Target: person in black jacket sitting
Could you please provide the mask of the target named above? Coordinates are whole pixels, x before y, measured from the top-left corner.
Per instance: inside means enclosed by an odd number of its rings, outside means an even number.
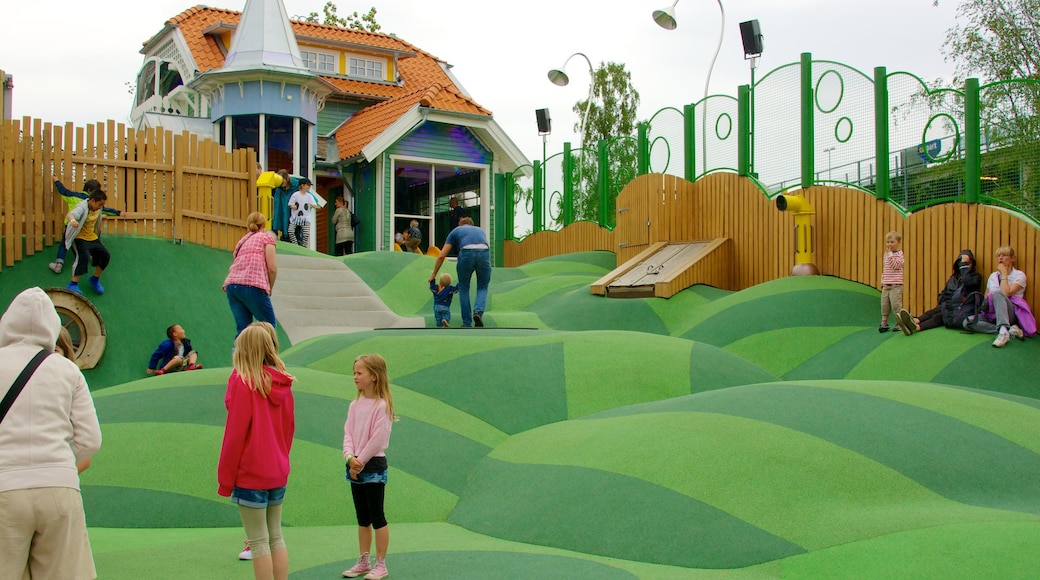
[[[962,289],[960,295],[966,296],[973,292],[980,292],[982,281],[981,276],[976,270],[976,263],[973,251],[964,248],[959,254],[952,267],[953,272],[948,280],[944,289],[938,296],[938,305],[916,317],[911,316],[907,310],[901,309],[897,317],[897,324],[904,334],[908,336],[916,332],[944,326],[943,310],[958,289]]]

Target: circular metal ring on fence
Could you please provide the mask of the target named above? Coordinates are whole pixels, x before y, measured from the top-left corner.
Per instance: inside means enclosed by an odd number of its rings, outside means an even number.
[[[924,150],[924,154],[931,162],[943,163],[949,160],[958,149],[961,136],[959,126],[956,119],[951,115],[947,113],[938,113],[930,117],[923,130],[921,141]],[[954,132],[954,143],[947,153],[937,158],[931,156],[925,145],[928,142],[927,135],[933,121],[942,118],[952,125]]]
[[[851,139],[853,132],[853,122],[849,117],[845,116],[840,118],[839,118],[835,125],[834,134],[836,140],[841,143],[846,143]]]
[[[65,288],[55,287],[44,290],[53,302],[63,327],[69,332],[73,346],[72,360],[82,369],[94,368],[99,362],[104,352],[106,343],[106,329],[100,313],[84,296]]]
[[[844,82],[842,76],[835,69],[829,69],[822,73],[817,82],[814,89],[813,99],[818,110],[825,114],[833,113],[838,107],[843,99],[844,93]],[[837,97],[832,107],[829,108],[822,106],[819,99],[820,95],[820,85],[832,74],[837,80],[839,89]]]
[[[669,166],[670,166],[671,154],[671,148],[670,144],[664,136],[658,136],[651,141],[649,147],[649,169],[651,173],[666,173]],[[653,150],[658,141],[662,141],[665,145],[665,164],[664,168],[655,171],[653,164]]]
[[[525,198],[525,210],[527,214],[532,215],[534,210],[533,207],[533,195]]]
[[[549,209],[548,213],[551,220],[557,222],[559,222],[562,215],[562,193],[558,190],[554,190],[549,197]],[[554,212],[554,208],[557,210]]]
[[[722,113],[716,118],[715,131],[716,137],[721,141],[725,141],[732,134],[733,126],[732,117],[727,113]],[[724,136],[720,130],[720,124],[725,119],[727,127]]]

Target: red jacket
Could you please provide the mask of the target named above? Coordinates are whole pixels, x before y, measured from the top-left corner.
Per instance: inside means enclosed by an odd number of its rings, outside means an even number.
[[[257,490],[275,489],[286,485],[290,469],[289,457],[295,428],[293,395],[291,389],[293,377],[266,365],[264,369],[272,378],[272,388],[267,398],[263,397],[259,391],[253,392],[235,370],[229,378],[225,401],[228,414],[218,466],[218,495],[228,497],[235,487]]]

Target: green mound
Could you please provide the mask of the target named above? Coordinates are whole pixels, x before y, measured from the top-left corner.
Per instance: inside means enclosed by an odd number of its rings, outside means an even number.
[[[88,486],[81,489],[89,527],[134,528],[153,528],[157,527],[178,528],[231,527],[242,524],[237,508],[222,498],[218,501],[201,499],[169,492],[112,486]]]
[[[477,577],[503,579],[527,579],[533,577],[600,578],[606,580],[637,578],[633,574],[604,564],[583,559],[539,554],[525,554],[510,552],[452,550],[454,551],[414,552],[394,555],[390,569],[394,576],[406,578],[451,579],[462,577]],[[352,566],[356,560],[350,559],[297,571],[290,576],[294,580],[337,578],[342,571]]]
[[[596,470],[549,465],[518,465],[487,459],[478,468],[448,521],[477,532],[521,542],[558,547],[574,551],[653,563],[694,568],[738,568],[801,553],[801,548],[701,502],[639,479]],[[656,536],[653,550],[649,550],[631,537]],[[665,538],[660,534],[661,530],[673,530]],[[651,461],[642,468],[654,470]]]

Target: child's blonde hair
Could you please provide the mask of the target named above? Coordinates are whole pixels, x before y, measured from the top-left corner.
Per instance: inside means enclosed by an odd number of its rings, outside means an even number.
[[[56,350],[60,350],[62,355],[70,360],[74,360],[75,356],[75,351],[70,334],[64,326],[59,329],[59,333],[56,342]]]
[[[386,400],[386,411],[391,420],[396,421],[397,417],[393,409],[393,399],[390,390],[386,361],[380,354],[364,354],[359,356],[354,360],[355,364],[359,363],[367,370],[374,375],[376,379],[375,386],[375,393],[377,397]],[[357,399],[362,396],[361,391],[358,391]]]
[[[271,379],[269,374],[262,369],[266,365],[284,371],[285,366],[279,357],[273,328],[270,324],[261,322],[248,325],[235,340],[235,350],[233,356],[233,367],[252,391],[259,391],[264,398],[271,392]]]
[[[1002,246],[997,249],[995,253],[996,257],[1007,256],[1011,257],[1013,261],[1017,258],[1014,249],[1010,246]]]
[[[894,241],[901,242],[901,234],[896,231],[891,231],[886,234],[885,239],[886,242],[894,240]]]
[[[442,273],[439,278],[439,282],[441,287],[445,287],[450,286],[452,282],[452,276],[448,273]]]

